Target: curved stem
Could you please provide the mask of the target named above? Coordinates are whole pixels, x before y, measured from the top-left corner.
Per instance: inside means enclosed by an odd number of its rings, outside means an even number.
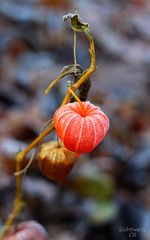
[[[13,208],[11,214],[9,215],[4,227],[0,236],[0,240],[4,240],[3,239],[8,232],[12,226],[15,220],[25,204],[23,203],[22,198],[22,178],[23,174],[20,174],[16,176],[16,194]],[[28,152],[38,145],[38,143],[42,141],[42,139],[48,135],[54,128],[54,126],[53,122],[52,122],[49,127],[48,129],[47,129],[43,132],[30,144],[24,150],[20,152],[16,155],[16,172],[20,172],[22,169],[22,162]]]
[[[0,236],[0,240],[4,240],[3,239],[10,229],[10,228],[13,224],[16,218],[24,206],[25,205],[21,199],[17,197],[14,202],[14,206],[12,211],[10,215],[9,215],[4,227],[3,226],[3,230]]]
[[[16,194],[14,204],[12,211],[8,217],[8,218],[0,236],[0,240],[4,240],[3,239],[10,229],[21,210],[24,205],[22,199],[22,174],[19,174],[16,178]],[[96,68],[95,51],[94,42],[93,38],[91,34],[88,30],[84,31],[88,38],[90,42],[90,46],[89,51],[90,52],[91,64],[89,68],[81,77],[74,85],[73,83],[71,90],[74,92],[88,79],[95,70]],[[16,155],[16,172],[18,172],[22,170],[22,162],[28,152],[38,145],[42,140],[44,138],[49,134],[50,134],[54,127],[53,120],[50,124],[49,128],[47,129],[43,132],[30,144],[22,151],[20,152]],[[72,93],[68,90],[61,104],[61,106],[68,103],[70,101],[70,97]],[[60,75],[48,88],[47,93],[51,88],[54,84],[60,80]],[[62,79],[62,74],[61,77]]]
[[[55,84],[60,81],[63,77],[65,77],[66,74],[61,73],[55,80],[53,80],[45,90],[44,93],[45,95],[49,95],[48,94]]]

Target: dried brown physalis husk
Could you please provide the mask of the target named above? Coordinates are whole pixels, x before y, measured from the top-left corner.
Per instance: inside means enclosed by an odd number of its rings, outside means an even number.
[[[66,147],[65,149],[64,145],[60,142],[55,141],[51,141],[41,145],[38,155],[38,160],[40,169],[43,175],[47,177],[52,180],[59,181],[65,178],[70,172],[76,161],[76,158],[80,155],[77,153],[69,151]]]

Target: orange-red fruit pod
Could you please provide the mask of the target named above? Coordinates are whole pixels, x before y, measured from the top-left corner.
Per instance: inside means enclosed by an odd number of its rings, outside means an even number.
[[[80,153],[84,153],[92,151],[103,139],[105,136],[109,128],[109,120],[102,110],[98,107],[92,104],[88,101],[84,102],[82,102],[82,106],[79,102],[69,103],[57,109],[54,115],[54,125],[58,136],[64,144],[66,148],[72,151]]]
[[[4,239],[5,240],[48,240],[48,235],[46,231],[42,225],[34,221],[27,221],[19,224],[15,227],[11,229],[9,233]]]
[[[38,154],[38,160],[40,169],[43,175],[44,175],[50,179],[52,180],[59,181],[65,178],[70,172],[76,161],[76,158],[80,155],[78,154],[70,151],[64,147],[63,143],[59,143],[56,141],[50,141],[50,142],[42,144]]]

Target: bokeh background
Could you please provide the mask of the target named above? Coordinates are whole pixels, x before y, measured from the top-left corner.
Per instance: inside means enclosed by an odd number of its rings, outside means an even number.
[[[42,176],[39,170],[36,158],[23,180],[23,186],[24,198],[27,204],[25,209],[18,218],[17,222],[31,219],[40,222],[48,231],[49,239],[56,240],[118,240],[135,239],[150,240],[150,190],[149,186],[150,156],[150,127],[149,123],[150,115],[150,0],[81,0],[77,1],[65,0],[0,0],[0,7],[0,137],[0,226],[1,228],[11,209],[15,191],[15,178],[13,174],[15,170],[15,153],[23,148],[37,137],[43,124],[50,119],[62,100],[65,92],[68,78],[61,81],[46,98],[43,93],[48,84],[59,74],[63,66],[73,63],[73,33],[68,24],[63,22],[63,15],[74,11],[75,6],[84,21],[89,23],[95,40],[97,63],[97,69],[92,78],[92,87],[89,94],[88,99],[100,107],[109,116],[111,124],[110,130],[104,141],[93,151],[89,154],[82,155],[78,160],[70,176],[60,183],[53,182]],[[77,38],[77,61],[84,69],[88,68],[90,62],[88,50],[89,44],[83,33],[78,33]],[[51,140],[56,139],[55,132],[46,139]]]

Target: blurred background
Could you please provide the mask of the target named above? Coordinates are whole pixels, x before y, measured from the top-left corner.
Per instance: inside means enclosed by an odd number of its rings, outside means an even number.
[[[39,133],[42,126],[50,119],[62,100],[66,89],[67,78],[63,80],[45,97],[43,92],[48,85],[60,72],[64,66],[73,63],[73,32],[67,23],[63,23],[63,15],[74,11],[75,6],[84,21],[90,23],[90,28],[94,36],[97,60],[97,69],[92,78],[92,86],[88,98],[93,103],[101,107],[108,116],[111,123],[109,133],[102,143],[91,153],[82,155],[78,160],[70,176],[60,183],[52,182],[40,174],[36,158],[23,180],[23,186],[24,198],[27,204],[25,209],[18,218],[17,222],[28,220],[36,220],[45,227],[49,235],[49,239],[56,240],[118,240],[135,239],[150,240],[150,190],[149,186],[150,158],[150,127],[149,123],[150,115],[150,0],[144,0],[53,0],[0,0],[0,146],[0,229],[4,223],[12,207],[15,191],[15,153],[29,144]],[[77,62],[86,70],[90,63],[88,50],[89,44],[83,33],[78,33],[77,38]],[[51,140],[56,139],[55,132],[46,139]]]

